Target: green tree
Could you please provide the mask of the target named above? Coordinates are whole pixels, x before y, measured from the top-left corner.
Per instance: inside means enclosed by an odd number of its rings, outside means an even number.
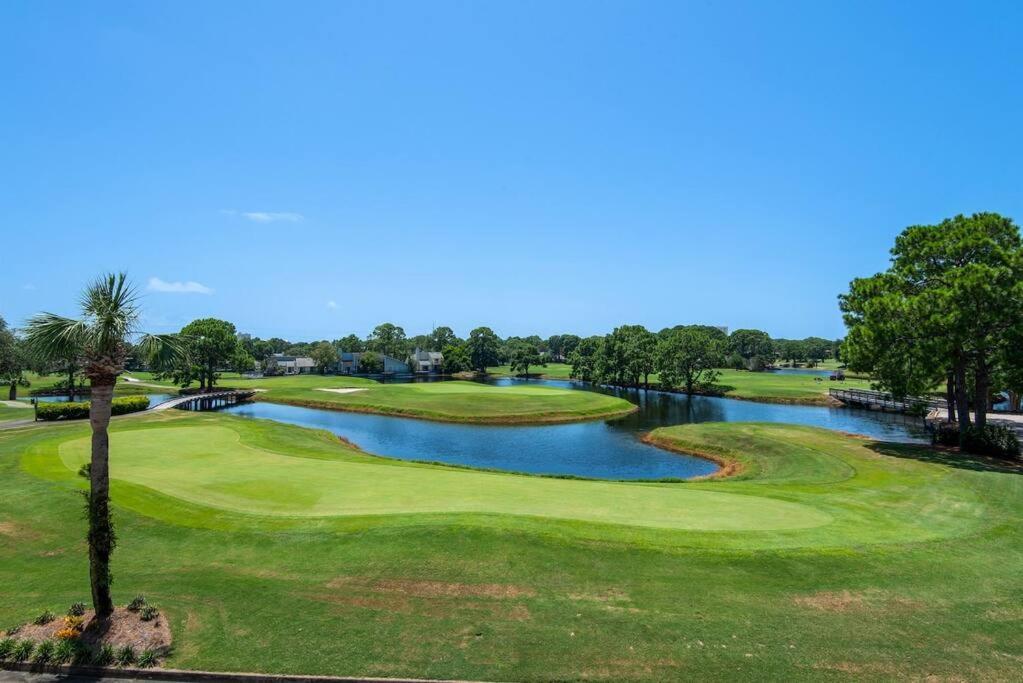
[[[339,353],[342,352],[353,353],[365,351],[365,344],[356,334],[350,334],[333,342]]]
[[[59,360],[75,353],[81,353],[83,370],[91,386],[90,423],[92,431],[88,502],[88,545],[93,606],[99,620],[106,620],[112,613],[110,558],[115,545],[115,535],[109,507],[109,425],[114,387],[118,377],[123,371],[129,340],[136,332],[140,316],[135,289],[128,283],[124,274],[101,277],[88,287],[81,298],[81,318],[71,319],[46,312],[32,317],[26,329],[26,342],[31,352],[41,358]],[[174,335],[142,335],[136,347],[138,353],[154,361],[180,355],[183,349]]]
[[[602,354],[603,339],[599,337],[589,337],[580,340],[575,346],[568,356],[568,362],[572,365],[570,377],[584,381],[594,381],[596,374],[596,366],[598,357]]]
[[[712,384],[716,379],[718,374],[715,368],[720,365],[725,347],[725,342],[722,338],[696,326],[670,330],[659,339],[657,350],[657,369],[659,373],[662,387],[671,389],[682,388],[688,394],[692,394],[698,386]]]
[[[6,323],[0,316],[0,381],[8,387],[8,400],[15,400],[17,396],[17,390],[19,386],[27,387],[30,383],[24,375],[29,366],[29,358],[23,345]]]
[[[360,354],[359,361],[359,372],[363,374],[377,374],[383,372],[384,366],[383,359],[380,354],[374,351],[365,351]]]
[[[641,376],[647,388],[649,376],[655,369],[655,354],[657,337],[640,325],[623,325],[613,330],[610,334],[605,336],[595,360],[593,370],[596,381],[624,386],[639,386]]]
[[[470,332],[466,345],[469,354],[471,369],[484,374],[487,367],[498,363],[498,349],[500,341],[496,334],[488,327],[477,327]]]
[[[1018,227],[1009,219],[994,213],[980,213],[943,220],[939,225],[909,226],[896,238],[888,271],[851,282],[849,291],[839,299],[849,333],[841,351],[851,369],[870,371],[883,387],[900,394],[927,390],[927,384],[944,378],[951,411],[964,426],[970,424],[970,404],[972,398],[977,426],[985,426],[993,379],[999,376],[998,362],[1005,362],[1003,344],[1023,320],[1023,241]]]
[[[185,342],[189,368],[181,373],[175,381],[182,381],[193,376],[199,380],[200,390],[212,390],[219,376],[217,372],[219,368],[228,366],[239,347],[235,326],[230,322],[213,318],[205,318],[192,321],[182,329],[179,336]]]
[[[443,351],[446,347],[459,345],[462,342],[450,327],[444,326],[434,328],[434,329],[428,337],[427,343],[424,347],[425,350],[438,350]]]
[[[243,346],[239,345],[236,349],[230,360],[230,366],[233,371],[242,374],[253,371],[255,367],[255,360]]]
[[[530,366],[539,366],[546,367],[546,363],[538,348],[527,342],[519,342],[513,347],[510,357],[510,368],[513,373],[521,371],[528,380]]]
[[[314,346],[310,352],[310,356],[316,364],[321,374],[325,374],[327,370],[335,365],[338,361],[338,354],[335,347],[329,342],[325,341],[321,341]]]
[[[453,344],[444,347],[442,351],[443,359],[443,369],[445,373],[452,374],[467,371],[471,369],[471,361],[469,352],[465,344]]]
[[[766,332],[755,329],[737,329],[731,333],[728,339],[728,345],[729,351],[737,355],[742,359],[744,368],[750,370],[760,370],[773,356],[774,348],[771,338]]]
[[[391,323],[384,323],[375,327],[366,344],[366,349],[396,358],[404,358],[408,351],[408,346],[405,332],[402,328]]]

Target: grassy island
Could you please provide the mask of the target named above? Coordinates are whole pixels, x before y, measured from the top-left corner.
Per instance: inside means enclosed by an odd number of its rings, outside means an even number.
[[[530,680],[584,676],[601,679],[753,676],[792,679],[848,676],[1010,679],[1017,673],[1021,638],[1017,568],[1023,545],[1023,477],[1015,472],[914,447],[883,444],[813,428],[763,424],[715,423],[658,429],[648,437],[668,447],[742,465],[734,477],[680,484],[577,481],[463,470],[377,458],[353,449],[323,432],[220,414],[172,412],[112,424],[112,495],[120,538],[114,595],[120,604],[139,591],[161,604],[172,625],[176,646],[167,666],[224,670]],[[87,597],[79,491],[86,483],[75,473],[87,454],[88,426],[67,423],[0,432],[0,607],[0,623],[13,625]]]

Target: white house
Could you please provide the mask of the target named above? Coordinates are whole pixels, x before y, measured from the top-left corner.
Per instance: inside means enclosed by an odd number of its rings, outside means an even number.
[[[443,353],[432,351],[424,351],[417,348],[410,356],[408,363],[412,371],[418,373],[432,373],[441,372],[443,365]]]
[[[291,356],[283,354],[273,354],[267,361],[265,372],[267,374],[289,375],[304,374],[312,373],[316,366],[312,358]]]

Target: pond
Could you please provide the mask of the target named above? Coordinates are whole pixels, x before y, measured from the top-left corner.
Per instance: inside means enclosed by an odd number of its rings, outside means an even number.
[[[369,453],[409,460],[419,460],[534,474],[569,475],[592,478],[626,480],[697,477],[713,473],[718,465],[700,458],[675,454],[640,442],[639,435],[660,426],[709,421],[758,421],[794,423],[824,427],[892,441],[916,441],[925,438],[922,421],[895,415],[836,408],[766,404],[720,398],[700,397],[633,389],[596,388],[583,383],[555,380],[529,380],[530,383],[615,394],[639,406],[637,413],[616,420],[540,426],[463,425],[395,417],[299,407],[260,402],[244,403],[222,408],[223,412],[327,430],[350,440]],[[525,380],[500,379],[487,382],[496,385],[511,385]]]

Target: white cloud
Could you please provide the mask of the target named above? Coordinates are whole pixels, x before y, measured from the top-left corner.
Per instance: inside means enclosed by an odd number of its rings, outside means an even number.
[[[240,216],[251,221],[261,223],[284,222],[300,222],[305,219],[302,214],[294,212],[273,212],[251,211],[238,211],[231,209],[220,210],[224,215]]]
[[[181,281],[168,282],[156,277],[150,277],[147,288],[150,291],[170,293],[179,293],[212,294],[214,290],[200,283],[192,281],[180,282]]]
[[[335,301],[331,300],[326,303],[326,307],[329,309],[333,309],[332,310],[337,308],[337,304]]]

